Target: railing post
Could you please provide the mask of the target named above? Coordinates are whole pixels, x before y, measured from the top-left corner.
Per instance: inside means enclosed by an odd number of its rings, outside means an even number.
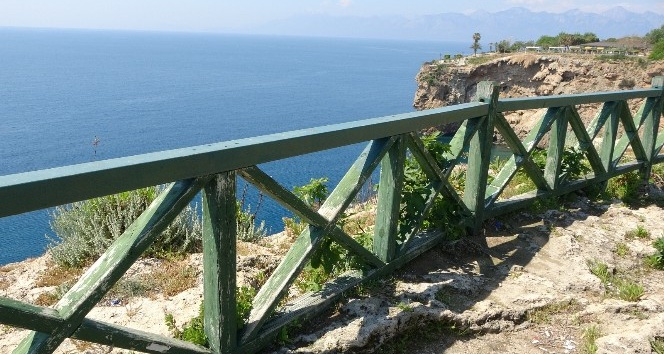
[[[376,224],[374,232],[374,241],[373,246],[375,254],[384,262],[389,262],[394,258],[397,248],[397,237],[399,221],[399,215],[404,175],[405,151],[405,142],[403,137],[400,137],[389,150],[387,155],[383,157],[381,164],[380,177],[377,200]]]
[[[204,280],[204,330],[213,353],[234,353],[237,346],[236,299],[236,191],[236,172],[227,172],[216,175],[205,187],[203,194],[203,238],[204,268],[203,272]]]
[[[659,97],[653,99],[657,101],[653,108],[646,117],[644,121],[644,129],[642,141],[642,144],[646,154],[647,162],[643,171],[643,177],[646,182],[646,184],[649,179],[657,148],[656,144],[658,135],[658,130],[664,103],[664,76],[657,76],[652,79],[652,88],[659,88],[662,92]]]
[[[547,183],[554,189],[558,188],[560,184],[561,165],[565,147],[569,109],[568,107],[562,114],[558,116],[551,129],[551,133],[549,139],[549,146],[547,152],[547,156],[544,174],[544,177]]]
[[[487,186],[489,165],[493,143],[494,119],[496,115],[496,109],[499,93],[499,87],[493,82],[484,81],[479,83],[477,87],[476,101],[485,102],[489,104],[488,114],[484,117],[473,118],[473,120],[479,120],[478,129],[471,138],[469,147],[465,189],[463,199],[469,210],[473,213],[474,219],[473,232],[479,232],[483,223],[485,206],[485,194]]]

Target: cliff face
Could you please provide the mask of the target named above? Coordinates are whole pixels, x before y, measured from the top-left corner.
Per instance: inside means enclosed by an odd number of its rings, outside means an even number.
[[[478,65],[461,65],[438,63],[425,63],[417,76],[418,87],[414,100],[414,107],[420,110],[468,102],[475,96],[477,83],[481,81],[494,81],[501,86],[501,98],[554,95],[621,90],[650,87],[652,78],[656,76],[664,75],[664,62],[648,62],[644,60],[600,60],[590,56],[516,54],[512,56],[500,57]],[[517,131],[520,136],[527,131],[531,116],[539,114],[539,112],[521,111],[505,115]],[[589,119],[595,114],[583,114],[595,111],[597,107],[579,107],[582,118]],[[447,133],[455,127],[446,127]],[[639,102],[629,103],[636,106]]]

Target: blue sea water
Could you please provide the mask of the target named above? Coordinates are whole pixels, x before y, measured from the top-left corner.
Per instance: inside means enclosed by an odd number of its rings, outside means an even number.
[[[199,34],[30,29],[0,29],[0,175],[16,173],[279,132],[412,111],[412,100],[416,86],[414,78],[422,63],[446,53],[460,53],[468,50],[464,43]],[[311,178],[328,176],[333,187],[363,147],[352,146],[267,164],[261,167],[288,188],[306,183]],[[0,265],[43,254],[50,233],[48,209],[0,219]],[[274,231],[280,231],[283,211],[273,203],[264,203],[258,216]]]

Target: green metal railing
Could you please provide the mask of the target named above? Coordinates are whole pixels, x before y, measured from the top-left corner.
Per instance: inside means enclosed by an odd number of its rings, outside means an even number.
[[[560,195],[595,184],[624,173],[639,170],[647,177],[653,164],[663,161],[664,134],[657,133],[664,100],[664,77],[653,78],[652,89],[499,100],[499,88],[488,82],[478,84],[476,101],[467,104],[232,141],[0,177],[0,217],[12,215],[153,185],[171,183],[139,218],[109,248],[52,309],[0,297],[0,323],[31,330],[14,353],[52,353],[67,337],[149,353],[249,353],[259,350],[291,322],[312,317],[337,300],[341,293],[363,282],[385,276],[437,244],[444,236],[443,231],[421,230],[421,223],[438,193],[457,204],[470,227],[478,230],[485,219],[521,208],[542,197]],[[204,307],[204,325],[210,349],[179,340],[86,318],[87,314],[192,199],[203,191]],[[236,322],[236,180],[238,175],[309,224],[256,295],[248,323],[239,331]],[[362,142],[368,145],[319,209],[315,211],[255,165],[262,163]],[[286,293],[311,256],[329,237],[371,266],[369,270],[346,273],[325,285],[321,291],[309,293],[278,309]],[[363,247],[339,225],[340,218],[371,175],[380,165],[380,181],[372,249]],[[404,180],[404,164],[407,156],[413,156],[429,179],[431,193],[417,225],[403,242],[396,241]],[[445,156],[447,163],[441,166],[420,139],[416,131],[448,123],[462,123]],[[566,178],[560,168],[566,141],[572,141],[583,152],[594,172],[577,179]],[[503,112],[545,108],[545,112],[522,142],[504,117]],[[500,133],[513,154],[490,184],[488,175],[494,129]],[[505,200],[499,197],[520,168],[531,178],[537,189]],[[546,134],[549,140],[545,170],[541,171],[530,156]],[[591,124],[584,127],[576,106],[592,103],[602,106]],[[464,191],[456,190],[448,180],[455,166],[466,163]],[[626,101],[635,99],[644,100],[638,112],[632,115]],[[632,162],[620,162],[630,146],[635,158]]]

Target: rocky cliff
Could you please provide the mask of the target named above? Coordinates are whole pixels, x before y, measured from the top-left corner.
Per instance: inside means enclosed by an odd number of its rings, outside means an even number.
[[[585,55],[551,55],[517,54],[518,55],[496,57],[481,64],[467,64],[463,62],[430,62],[424,64],[417,75],[418,86],[414,100],[414,107],[419,110],[434,108],[460,103],[469,102],[475,94],[477,83],[481,81],[494,81],[501,86],[501,98],[570,94],[587,92],[610,91],[649,87],[654,76],[664,75],[664,62],[651,62],[641,58],[606,59]],[[505,116],[521,136],[528,130],[529,117],[540,113],[520,111]],[[593,114],[584,114],[597,108],[590,107],[580,107],[581,117],[587,119],[592,118]],[[638,106],[639,101],[630,103]]]

